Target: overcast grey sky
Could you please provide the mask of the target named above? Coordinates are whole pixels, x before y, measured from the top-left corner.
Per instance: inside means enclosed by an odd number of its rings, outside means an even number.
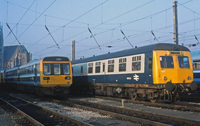
[[[9,25],[18,39],[33,55],[33,59],[40,58],[46,56],[52,56],[56,55],[61,56],[68,56],[71,60],[71,44],[74,39],[76,42],[76,60],[83,56],[86,57],[103,54],[109,52],[113,52],[131,48],[131,46],[124,36],[121,32],[121,29],[132,45],[140,47],[141,46],[157,43],[174,43],[173,36],[173,0],[0,0],[0,21],[4,31],[4,46],[18,45],[19,44],[9,30],[6,23]],[[178,0],[179,44],[184,43],[188,48],[188,45],[197,43],[200,38],[200,7],[199,9],[200,1],[198,0]],[[190,51],[199,51],[200,45],[195,46],[197,47],[189,47]],[[49,34],[50,32],[53,37],[53,39]],[[93,34],[95,39],[90,35]],[[49,32],[47,30],[45,26],[48,28]],[[101,49],[97,46],[100,45]],[[153,31],[154,37],[151,31]],[[88,27],[91,32],[89,32]],[[95,41],[96,38],[97,44]]]

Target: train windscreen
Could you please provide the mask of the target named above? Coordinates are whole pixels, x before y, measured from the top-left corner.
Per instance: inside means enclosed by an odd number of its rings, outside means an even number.
[[[69,63],[44,63],[43,66],[43,71],[44,75],[69,75],[70,73],[70,68]]]

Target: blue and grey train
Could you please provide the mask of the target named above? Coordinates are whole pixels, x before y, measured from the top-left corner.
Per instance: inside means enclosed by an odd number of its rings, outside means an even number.
[[[197,82],[198,86],[198,90],[200,90],[200,51],[196,51],[198,52],[194,52],[190,53],[192,54],[191,58],[192,56],[193,66],[193,72],[194,76],[193,74],[194,77],[194,81]]]
[[[36,93],[40,94],[55,95],[65,94],[69,94],[69,87],[71,86],[72,82],[72,76],[71,61],[66,57],[54,56],[52,57],[45,57],[41,59],[35,60],[30,61],[30,62],[21,66],[12,68],[1,72],[1,79],[0,84],[4,86],[13,87],[18,89]]]
[[[197,89],[197,84],[193,80],[193,75],[192,62],[190,52],[188,48],[178,45],[172,44],[166,44],[162,43],[142,47],[129,49],[117,52],[111,53],[106,54],[78,60],[72,61],[73,79],[73,83],[71,89],[78,92],[92,92],[96,94],[101,95],[116,96],[129,97],[134,100],[140,97],[147,99],[153,102],[159,99],[163,99],[167,101],[175,101],[180,95],[188,93]]]

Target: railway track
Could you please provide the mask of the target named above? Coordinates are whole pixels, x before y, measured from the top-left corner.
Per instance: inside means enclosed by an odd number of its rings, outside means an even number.
[[[138,104],[142,104],[146,106],[148,106],[162,108],[176,110],[186,111],[195,112],[200,112],[200,105],[189,103],[191,102],[176,102],[175,104],[167,103],[159,102],[161,103],[155,103],[143,101],[135,101],[128,99],[124,99],[112,97],[96,96],[94,97],[97,98],[109,100],[112,100],[121,102],[123,100],[126,102]]]
[[[98,112],[105,115],[109,115],[117,119],[128,121],[141,124],[142,125],[152,125],[163,126],[176,125],[180,125],[185,126],[183,125],[190,126],[196,126],[200,125],[200,122],[198,121],[197,121],[175,117],[152,113],[141,111],[117,107],[106,105],[95,103],[90,102],[81,100],[71,99],[71,98],[66,101],[54,100],[53,101],[59,104],[80,108],[86,110]]]
[[[42,107],[36,105],[24,100],[5,94],[0,93],[0,102],[7,106],[11,109],[18,113],[23,117],[25,121],[20,124],[25,125],[29,125],[46,126],[51,125],[68,126],[72,125],[75,126],[77,125],[88,126],[90,125],[86,123],[72,118],[58,113]]]

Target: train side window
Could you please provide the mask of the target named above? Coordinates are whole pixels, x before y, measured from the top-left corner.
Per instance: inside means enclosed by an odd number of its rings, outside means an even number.
[[[44,71],[43,69],[44,72],[44,75],[50,75],[51,73],[51,68],[50,64],[44,64],[44,69],[43,67]]]
[[[160,56],[160,60],[161,68],[174,68],[174,65],[172,56]]]
[[[95,68],[95,73],[100,73],[100,70],[101,62],[96,62],[95,65],[96,65]]]
[[[193,65],[193,69],[200,69],[200,63],[198,62],[194,62]]]
[[[126,71],[126,58],[123,58],[119,59],[119,72],[124,71]]]
[[[114,72],[114,60],[108,60],[108,72]]]
[[[141,70],[141,56],[136,56],[132,57],[132,71],[137,71]]]
[[[88,66],[88,73],[93,73],[93,63],[89,63]]]
[[[148,68],[151,69],[152,69],[152,57],[149,57],[148,60]]]

